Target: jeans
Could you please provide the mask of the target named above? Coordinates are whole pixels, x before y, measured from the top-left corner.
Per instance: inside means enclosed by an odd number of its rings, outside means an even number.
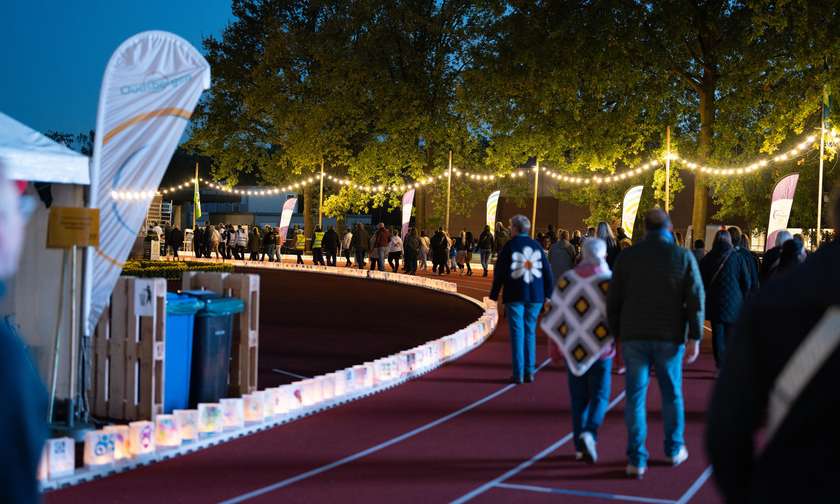
[[[366,254],[366,250],[362,248],[355,248],[355,254],[356,268],[360,269],[364,268]]]
[[[266,245],[264,251],[264,255],[268,255],[268,261],[270,262],[274,262],[275,260],[275,246],[271,245]]]
[[[583,452],[583,447],[579,437],[584,432],[590,432],[597,440],[597,432],[602,423],[608,407],[611,382],[612,359],[597,360],[583,376],[576,376],[568,371],[568,378],[571,401],[572,419],[575,449],[579,452]]]
[[[385,271],[385,263],[387,256],[387,247],[378,247],[373,249],[373,254],[375,254],[377,265],[377,269],[380,271]],[[371,270],[373,267],[373,259],[372,257]]]
[[[480,249],[480,259],[481,265],[485,273],[487,273],[489,265],[489,260],[492,253],[491,249]]]
[[[506,308],[509,323],[512,359],[513,376],[514,380],[521,380],[527,376],[533,376],[535,371],[536,349],[536,330],[537,320],[543,305],[539,303],[507,303]]]
[[[629,463],[638,467],[646,467],[649,454],[645,446],[647,433],[646,414],[646,402],[651,366],[655,371],[662,399],[662,412],[665,434],[664,449],[666,457],[673,457],[684,445],[684,404],[682,390],[682,370],[685,345],[672,342],[631,340],[622,342],[622,347],[626,370],[625,380],[626,388],[625,422],[628,430],[628,440],[627,455]]]
[[[711,321],[713,350],[714,358],[717,368],[720,369],[723,365],[726,349],[734,331],[735,324]]]

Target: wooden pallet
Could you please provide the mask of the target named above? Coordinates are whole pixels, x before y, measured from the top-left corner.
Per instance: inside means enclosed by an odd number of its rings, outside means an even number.
[[[203,289],[221,293],[226,296],[241,298],[245,304],[244,312],[234,317],[234,322],[229,380],[229,397],[239,397],[257,391],[258,363],[260,280],[259,275],[251,274],[208,272],[184,272],[182,279],[182,289],[186,290]]]
[[[112,294],[109,307],[104,311],[93,335],[93,346],[91,380],[89,393],[93,414],[98,417],[119,420],[150,420],[163,411],[166,302],[166,281],[162,279],[149,279],[129,277],[120,277]]]

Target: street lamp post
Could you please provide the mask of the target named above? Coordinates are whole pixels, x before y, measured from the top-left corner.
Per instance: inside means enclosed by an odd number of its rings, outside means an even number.
[[[531,237],[534,238],[536,231],[536,224],[537,208],[538,200],[539,178],[540,167],[539,158],[537,158],[536,163],[534,169],[534,187],[533,208],[532,212],[531,233]]]

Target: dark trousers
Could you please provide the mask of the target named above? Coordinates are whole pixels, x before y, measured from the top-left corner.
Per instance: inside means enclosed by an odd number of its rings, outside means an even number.
[[[303,252],[302,250],[296,250],[296,254],[297,258],[296,263],[299,264],[304,264],[304,262],[302,258]]]
[[[568,371],[568,379],[571,401],[572,418],[574,438],[574,444],[578,452],[583,452],[583,445],[580,440],[580,435],[584,432],[590,432],[597,440],[597,432],[602,423],[608,407],[610,390],[612,359],[597,360],[583,376],[578,377]]]
[[[174,258],[178,258],[178,249],[179,247],[173,244],[169,246],[172,250]]]
[[[313,263],[317,265],[325,265],[324,259],[322,251],[322,248],[313,248],[312,251],[313,259]]]
[[[392,252],[388,254],[388,262],[393,272],[398,272],[399,268],[400,261],[402,254],[401,252]]]
[[[726,349],[734,331],[735,324],[720,322],[711,322],[713,350],[714,358],[717,368],[720,369],[723,365]]]
[[[406,273],[411,274],[416,274],[418,261],[417,255],[412,253],[406,252],[405,257],[405,269]]]
[[[351,264],[351,250],[346,248],[343,252],[343,257],[345,258],[346,264],[345,262],[345,267],[349,267]]]
[[[327,265],[330,266],[336,266],[337,258],[337,253],[335,249],[329,250],[329,249],[325,251],[326,261]]]
[[[360,269],[364,268],[365,264],[366,250],[362,248],[355,248],[355,255],[356,267]]]

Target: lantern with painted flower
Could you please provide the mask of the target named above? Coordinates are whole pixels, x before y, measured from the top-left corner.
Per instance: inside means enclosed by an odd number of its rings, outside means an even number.
[[[219,403],[198,403],[198,430],[201,435],[210,435],[223,432],[223,417],[221,407]]]
[[[155,429],[154,424],[150,421],[136,421],[129,423],[129,450],[132,456],[142,455],[151,453],[155,451]]]
[[[85,434],[83,459],[86,467],[99,467],[113,463],[114,459],[114,447],[113,434],[105,432],[104,430],[89,431]]]
[[[222,410],[224,429],[236,429],[244,426],[244,403],[242,398],[224,398],[219,400]]]
[[[268,399],[271,404],[271,415],[275,417],[286,413],[285,405],[283,400],[284,392],[280,387],[273,387],[275,388],[265,389]]]
[[[112,434],[112,437],[114,445],[114,460],[117,461],[130,458],[131,456],[129,445],[129,425],[110,425],[103,428],[105,432]]]
[[[194,409],[177,409],[173,411],[182,441],[182,442],[194,440],[198,438],[198,411]]]
[[[265,418],[264,403],[264,393],[260,391],[249,394],[243,395],[244,407],[244,417],[246,422],[252,423],[261,422]]]
[[[155,442],[158,447],[176,447],[181,445],[182,439],[178,427],[176,418],[174,414],[160,414],[155,417]]]

